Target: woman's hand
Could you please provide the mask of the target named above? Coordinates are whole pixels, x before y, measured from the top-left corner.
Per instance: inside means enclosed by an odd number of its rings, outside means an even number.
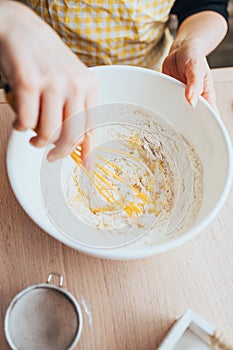
[[[63,42],[55,32],[32,11],[27,7],[15,1],[0,0],[0,68],[7,79],[14,96],[14,106],[17,116],[14,127],[19,130],[25,130],[30,128],[36,131],[37,135],[30,140],[31,144],[37,147],[44,147],[49,141],[56,145],[47,158],[52,161],[62,157],[66,154],[68,148],[77,138],[76,124],[64,123],[70,116],[95,104],[97,93],[97,79]],[[82,155],[83,160],[88,153],[90,146],[90,137],[86,134],[80,141],[83,150]],[[86,118],[80,118],[78,125],[78,135],[84,135],[87,122]]]
[[[217,110],[216,103],[215,92],[209,67],[206,58],[207,55],[214,50],[223,39],[227,31],[227,23],[224,17],[219,13],[212,11],[203,11],[189,16],[180,25],[174,42],[172,46],[169,54],[165,60],[163,66],[163,72],[181,81],[186,84],[185,96],[189,103],[195,106],[200,95],[204,97]]]
[[[215,109],[217,109],[215,92],[212,79],[211,73],[203,50],[200,44],[195,40],[188,40],[183,42],[175,42],[171,48],[170,52],[163,64],[163,71],[164,73],[177,79],[186,84],[185,95],[188,102],[193,106],[196,106],[199,96],[203,96]]]

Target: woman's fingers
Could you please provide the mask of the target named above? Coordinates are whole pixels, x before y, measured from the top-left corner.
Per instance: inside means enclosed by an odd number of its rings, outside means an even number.
[[[71,144],[79,139],[79,144],[84,141],[86,122],[85,113],[78,113],[85,110],[88,104],[86,101],[90,91],[95,84],[96,79],[93,74],[63,42],[55,31],[26,6],[13,1],[8,3],[5,1],[1,8],[6,10],[3,24],[4,32],[0,39],[1,50],[0,59],[1,70],[13,89],[14,101],[13,106],[17,114],[15,126],[18,130],[34,129],[38,135],[32,138],[31,142],[34,146],[41,147],[46,146],[48,142],[55,143],[55,148],[49,153],[49,158],[56,160],[66,155]],[[83,160],[89,149],[90,140],[83,143]],[[74,113],[78,116],[70,118]]]
[[[17,114],[17,118],[14,123],[14,128],[20,131],[23,131],[30,128],[33,129],[37,126],[39,114],[39,105],[40,103],[39,99],[39,94],[37,90],[29,89],[25,89],[21,88],[23,89],[14,89],[14,100],[15,98],[14,106],[14,110],[15,108]]]
[[[195,107],[197,103],[199,96],[203,97],[217,110],[215,91],[211,74],[207,62],[202,67],[192,66],[187,70],[187,83],[185,93],[186,98],[191,105]]]
[[[195,46],[190,42],[187,42],[182,45],[180,45],[176,48],[171,49],[169,54],[165,60],[163,64],[163,72],[181,81],[186,84],[185,95],[186,99],[191,105],[195,107],[197,103],[199,96],[203,96],[217,111],[215,92],[211,74],[206,58],[201,49]]]
[[[42,95],[40,101],[40,111],[39,120],[37,125],[35,129],[37,136],[33,137],[30,142],[33,146],[40,147],[45,147],[49,143],[54,143],[59,138],[61,130],[62,119],[63,115],[63,99],[61,94],[54,91],[45,91]]]
[[[91,169],[93,166],[93,158],[90,152],[93,141],[93,132],[90,130],[91,126],[89,122],[91,118],[90,114],[94,112],[90,107],[97,104],[97,90],[98,88],[96,78],[93,74],[86,70],[85,71],[85,77],[79,77],[78,81],[75,81],[71,87],[69,95],[63,109],[63,121],[59,139],[55,143],[55,148],[49,152],[48,158],[51,162],[67,155],[67,153],[72,151],[77,145],[81,145],[81,157],[83,164],[87,169]]]
[[[178,69],[176,59],[176,53],[170,53],[167,57],[163,63],[162,67],[162,71],[163,73],[168,75],[174,78],[182,81],[182,79],[178,71]]]
[[[209,70],[205,78],[204,82],[204,86],[202,94],[202,98],[203,97],[213,106],[216,111],[218,111],[216,99],[216,95],[213,81],[212,76],[210,71]]]
[[[93,84],[93,80],[92,82],[92,87],[89,89],[88,94],[86,100],[85,123],[85,132],[84,139],[82,145],[82,155],[81,153],[83,165],[89,170],[92,170],[94,167],[94,140],[95,134],[94,136],[94,131],[92,128],[93,120],[94,122],[97,117],[98,109],[94,108],[93,107],[97,105],[98,92],[98,86],[97,79]],[[94,75],[93,79],[96,79]]]
[[[82,162],[84,166],[87,170],[93,170],[94,166],[94,157],[93,150],[94,136],[93,131],[89,130],[87,131],[86,131],[84,135],[84,139],[82,145],[82,151],[81,156]]]
[[[62,127],[59,139],[55,143],[56,147],[51,150],[48,156],[48,161],[54,161],[58,159],[62,158],[66,156],[68,152],[70,152],[74,149],[77,144],[81,144],[83,142],[85,130],[85,101],[84,97],[80,96],[76,98],[71,98],[65,103],[63,111],[63,120]]]
[[[194,107],[196,106],[199,96],[202,94],[204,85],[204,80],[206,72],[202,67],[199,67],[197,63],[192,63],[192,61],[187,65],[186,74],[186,83],[185,96],[188,102]]]

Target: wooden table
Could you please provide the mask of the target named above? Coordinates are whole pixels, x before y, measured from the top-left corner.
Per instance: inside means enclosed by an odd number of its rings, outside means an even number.
[[[5,162],[6,148],[13,118],[13,114],[1,95],[0,116],[0,263],[0,350],[9,349],[4,336],[3,322],[7,306],[16,293],[30,285],[44,282],[49,272],[55,270],[64,275],[66,288],[74,294],[82,306],[84,317],[84,326],[78,349],[87,350],[121,349],[148,350],[156,349],[175,320],[188,308],[192,308],[215,325],[231,338],[233,334],[233,191],[216,219],[204,232],[181,247],[156,257],[138,261],[110,261],[89,257],[65,246],[46,234],[30,220],[16,200],[10,186],[7,176]],[[219,106],[223,119],[233,140],[233,68],[213,70]]]

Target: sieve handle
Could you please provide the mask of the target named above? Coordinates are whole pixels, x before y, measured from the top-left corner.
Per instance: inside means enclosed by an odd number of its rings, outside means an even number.
[[[48,276],[47,281],[46,279],[46,283],[47,283],[49,284],[53,276],[55,276],[59,278],[59,287],[62,287],[63,285],[63,276],[55,272],[51,272]]]

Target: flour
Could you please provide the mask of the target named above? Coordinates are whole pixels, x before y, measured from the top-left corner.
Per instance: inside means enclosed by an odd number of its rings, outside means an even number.
[[[122,104],[106,106],[104,113],[108,115],[108,121],[94,126],[95,140],[95,154],[96,166],[94,172],[87,174],[85,170],[74,164],[67,182],[66,200],[71,209],[78,219],[100,231],[112,235],[129,235],[130,239],[142,237],[139,241],[129,245],[132,247],[139,244],[150,245],[158,244],[181,234],[193,224],[200,208],[202,197],[202,165],[194,149],[184,137],[177,132],[173,126],[162,117],[155,113],[140,107]]]

